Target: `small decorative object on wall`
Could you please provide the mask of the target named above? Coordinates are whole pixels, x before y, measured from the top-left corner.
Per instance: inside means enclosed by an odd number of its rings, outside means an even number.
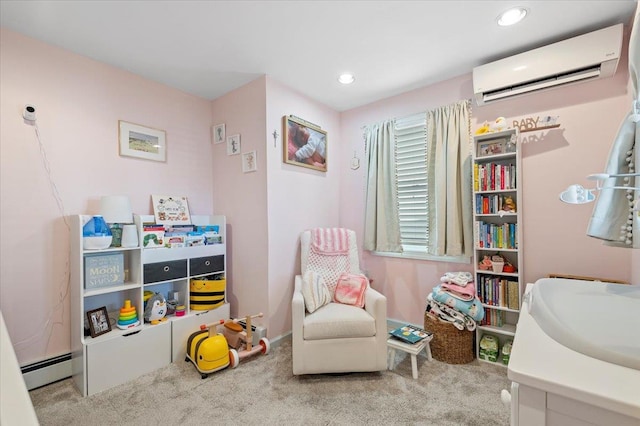
[[[291,115],[283,117],[283,161],[287,163],[310,168],[326,172],[327,168],[327,132],[322,130],[320,127],[297,117]]]
[[[87,311],[86,315],[88,320],[91,337],[96,337],[105,333],[111,331],[111,326],[107,311],[105,306],[93,310]]]
[[[359,157],[357,157],[356,153],[354,150],[354,155],[351,161],[351,166],[350,166],[352,170],[357,170],[360,166],[360,161]]]
[[[223,123],[221,124],[215,125],[213,128],[213,140],[215,144],[219,144],[224,142],[226,137],[225,134],[225,124]]]
[[[183,196],[174,196],[152,195],[152,200],[155,219],[156,223],[164,225],[185,224],[191,224],[190,214],[187,201],[187,197]]]
[[[256,157],[256,150],[248,152],[242,154],[242,171],[245,173],[252,172],[257,170]]]
[[[119,123],[119,141],[120,155],[162,162],[166,161],[166,135],[165,131],[150,128],[120,120]]]
[[[548,116],[542,117],[538,116],[536,117],[527,117],[520,120],[513,120],[513,127],[517,127],[521,133],[528,132],[543,130],[557,128],[561,125],[556,123],[559,116]]]
[[[240,153],[241,139],[241,138],[240,134],[237,134],[227,137],[227,155],[236,155]]]
[[[477,157],[481,157],[491,155],[496,155],[505,153],[505,147],[506,141],[503,139],[493,139],[483,142],[479,142],[477,146]]]

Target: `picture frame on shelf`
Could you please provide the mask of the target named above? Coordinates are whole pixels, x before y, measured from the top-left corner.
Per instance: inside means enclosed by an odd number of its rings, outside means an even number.
[[[89,326],[90,333],[92,338],[96,337],[111,331],[111,326],[106,306],[92,310],[86,312],[87,319]]]
[[[183,196],[152,195],[152,201],[155,220],[157,224],[166,225],[174,225],[178,224],[187,225],[191,225],[191,220],[187,197]]]
[[[214,144],[219,144],[225,142],[226,138],[225,129],[225,123],[221,123],[212,127],[213,134],[212,135]]]
[[[256,150],[250,151],[242,154],[242,169],[243,173],[253,172],[257,170],[256,157]]]
[[[495,155],[504,154],[506,151],[506,141],[503,139],[494,139],[485,141],[481,142],[478,142],[477,147],[476,157],[481,157]]]
[[[227,155],[236,155],[240,154],[241,144],[241,135],[239,134],[235,134],[228,137],[227,138]]]
[[[125,156],[161,162],[166,162],[166,131],[147,127],[141,125],[119,120],[119,152],[120,156]]]
[[[327,132],[321,129],[321,127],[294,116],[291,115],[283,117],[283,162],[290,164],[305,167],[325,172],[327,171],[327,148],[328,150]]]

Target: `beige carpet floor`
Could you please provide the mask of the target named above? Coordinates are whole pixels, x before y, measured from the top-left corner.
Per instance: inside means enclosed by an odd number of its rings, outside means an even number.
[[[509,386],[505,368],[475,361],[464,365],[450,365],[436,360],[428,362],[424,356],[418,356],[419,378],[412,379],[410,356],[398,352],[395,359],[396,367],[393,371],[336,375],[292,376],[291,338],[284,338],[266,355],[259,355],[243,360],[236,369],[224,369],[203,380],[190,362],[177,362],[127,383],[86,398],[81,397],[70,378],[32,391],[30,395],[41,425],[132,425],[381,425],[509,425],[509,411],[500,401],[500,391]]]

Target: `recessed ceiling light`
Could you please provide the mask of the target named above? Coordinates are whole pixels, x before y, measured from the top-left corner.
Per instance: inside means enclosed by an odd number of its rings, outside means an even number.
[[[499,26],[509,26],[517,23],[524,19],[527,14],[527,9],[521,7],[517,7],[508,10],[498,16],[497,21]]]
[[[344,73],[346,74],[341,74],[338,79],[339,82],[346,85],[349,84],[353,83],[355,79],[353,75],[348,73]]]

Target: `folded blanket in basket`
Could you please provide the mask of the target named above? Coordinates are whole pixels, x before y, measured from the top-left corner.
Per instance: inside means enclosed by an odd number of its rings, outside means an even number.
[[[456,310],[433,299],[432,294],[429,294],[427,298],[427,307],[426,311],[437,315],[441,319],[450,323],[460,330],[465,330],[473,331],[476,327],[476,322],[470,317]]]
[[[473,275],[469,272],[446,272],[441,278],[441,282],[446,283],[452,283],[461,286],[465,286],[469,283],[473,281]]]
[[[450,307],[464,314],[469,316],[476,321],[481,321],[484,317],[484,309],[477,297],[470,301],[465,301],[454,297],[450,294],[442,289],[440,285],[433,288],[432,294],[434,300]]]
[[[440,286],[442,290],[447,292],[454,297],[464,301],[471,301],[475,298],[476,294],[475,282],[471,282],[464,286],[460,286],[455,284],[449,283],[442,283]]]

